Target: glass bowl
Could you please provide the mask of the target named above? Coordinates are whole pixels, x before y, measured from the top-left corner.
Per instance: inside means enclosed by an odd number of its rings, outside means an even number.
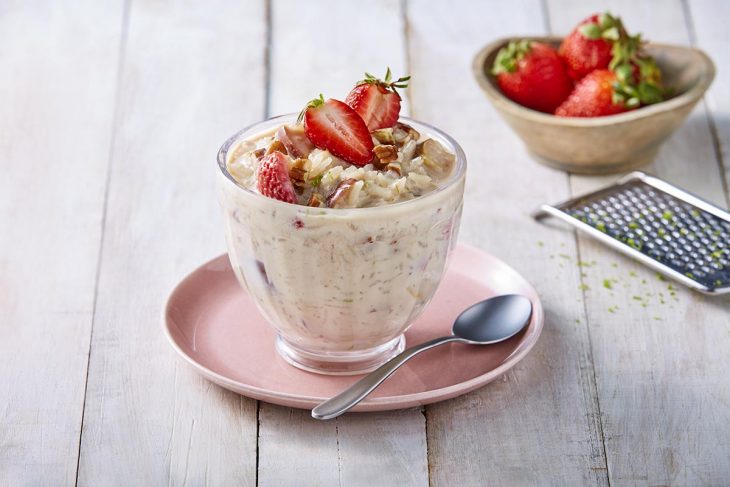
[[[259,310],[276,331],[276,347],[281,356],[292,365],[313,372],[332,374],[360,374],[374,369],[404,349],[404,332],[423,311],[432,298],[444,273],[449,254],[455,245],[462,207],[466,162],[464,152],[451,137],[434,127],[401,116],[401,121],[439,142],[457,157],[451,176],[436,190],[411,200],[377,207],[347,209],[319,208],[290,204],[266,197],[237,183],[227,170],[228,151],[242,140],[255,140],[270,133],[283,124],[294,123],[297,115],[291,114],[265,120],[240,131],[225,142],[218,153],[218,195],[224,214],[228,255],[238,280],[255,302]],[[241,316],[242,326],[246,326],[246,316]]]

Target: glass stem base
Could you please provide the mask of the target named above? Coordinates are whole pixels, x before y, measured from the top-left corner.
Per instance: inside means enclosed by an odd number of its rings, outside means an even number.
[[[298,368],[311,372],[329,375],[356,375],[371,372],[390,359],[404,350],[405,346],[405,335],[401,335],[379,346],[370,349],[348,352],[328,352],[314,353],[300,348],[278,335],[275,342],[278,353],[290,364]]]

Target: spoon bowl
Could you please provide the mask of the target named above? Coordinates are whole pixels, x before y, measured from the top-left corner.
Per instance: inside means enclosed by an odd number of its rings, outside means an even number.
[[[453,335],[459,337],[461,341],[469,344],[482,345],[497,343],[509,339],[523,329],[529,321],[532,311],[532,304],[525,296],[511,294],[498,296],[479,302],[463,311],[455,320],[452,330]]]
[[[322,420],[331,419],[341,415],[360,402],[408,360],[421,352],[449,342],[457,342],[475,345],[486,345],[505,341],[518,333],[529,323],[532,313],[532,303],[524,296],[511,294],[493,297],[482,301],[468,308],[457,317],[452,328],[452,335],[434,339],[407,349],[339,394],[315,407],[311,413],[313,418]]]

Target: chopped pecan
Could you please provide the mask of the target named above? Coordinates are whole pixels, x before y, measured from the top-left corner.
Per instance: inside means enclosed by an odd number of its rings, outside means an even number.
[[[263,148],[259,148],[261,149],[256,149],[253,153],[256,158],[260,160],[262,158],[263,158],[266,153],[266,150]]]
[[[274,140],[268,148],[267,147],[266,153],[267,155],[273,153],[271,152],[277,151],[283,154],[288,155],[286,148],[282,142],[278,140]]]
[[[397,148],[393,145],[376,145],[373,150],[375,157],[373,161],[374,166],[379,169],[384,169],[387,164],[393,162],[397,161],[398,157],[398,152]]]
[[[326,202],[326,206],[333,208],[338,207],[339,204],[348,197],[351,191],[357,180],[353,178],[349,178],[351,179],[344,180],[340,182],[332,193],[327,197]]]
[[[325,203],[320,194],[314,193],[313,192],[307,204],[307,206],[314,207],[320,207],[324,205]]]
[[[292,164],[289,170],[289,176],[296,190],[301,193],[302,190],[307,186],[305,181],[306,171],[304,168],[304,165],[307,161],[307,159],[296,159]]]

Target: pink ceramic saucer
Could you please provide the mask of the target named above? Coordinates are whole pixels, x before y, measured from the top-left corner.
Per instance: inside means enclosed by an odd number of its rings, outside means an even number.
[[[225,388],[249,397],[280,405],[309,409],[339,392],[359,378],[359,376],[330,376],[305,372],[286,363],[274,349],[274,331],[259,314],[252,300],[238,284],[225,254],[205,264],[186,277],[170,294],[164,313],[164,330],[173,348],[203,376]],[[543,308],[533,287],[510,267],[490,254],[469,246],[458,245],[452,254],[449,268],[432,302],[423,315],[406,333],[407,346],[448,334],[455,318],[470,305],[494,295],[516,293],[526,295],[534,303],[530,324],[518,335],[502,343],[488,346],[449,344],[424,353],[411,360],[356,407],[353,411],[378,411],[411,407],[449,399],[473,390],[499,377],[525,356],[537,341],[543,325]]]

